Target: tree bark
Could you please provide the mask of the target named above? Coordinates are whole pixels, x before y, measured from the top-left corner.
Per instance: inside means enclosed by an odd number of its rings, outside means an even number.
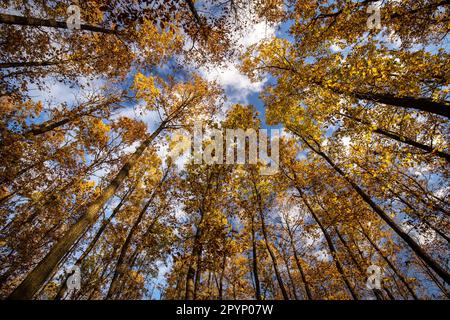
[[[351,241],[355,247],[359,257],[360,257],[360,259],[364,261],[365,259],[365,258],[357,243],[354,238],[351,238]],[[384,290],[388,296],[391,300],[396,300],[396,299],[389,289],[387,287],[383,287]],[[366,267],[368,266],[366,263]]]
[[[68,63],[70,61],[66,61],[60,62],[62,61],[55,62],[45,61],[41,62],[37,61],[30,61],[28,62],[8,62],[0,63],[0,69],[12,68],[29,67],[38,67],[51,66],[60,65],[64,63]]]
[[[257,251],[255,234],[254,221],[254,215],[252,215],[251,220],[251,226],[252,246],[252,261],[253,273],[255,284],[255,297],[258,301],[262,299],[261,294],[260,283],[259,279],[258,268]]]
[[[306,295],[307,299],[309,300],[313,300],[311,292],[310,287],[306,279],[306,277],[300,262],[295,245],[292,231],[288,223],[287,222],[288,232],[289,238],[295,261],[303,282]]]
[[[435,284],[442,292],[446,297],[448,299],[450,299],[450,293],[447,289],[445,285],[446,284],[441,283],[434,273],[430,269],[422,260],[419,260],[421,266],[424,270],[425,272]]]
[[[291,273],[290,268],[289,257],[285,257],[287,256],[283,253],[282,257],[286,266],[286,268],[289,280],[291,284],[292,293],[295,300],[299,300],[297,293],[297,289]]]
[[[371,245],[389,266],[405,286],[413,298],[414,300],[418,300],[418,298],[413,290],[408,283],[405,278],[398,270],[388,258],[381,250],[375,242],[370,239],[370,238],[362,226],[361,223],[358,222],[361,228],[361,232]]]
[[[400,97],[390,94],[365,93],[357,91],[349,94],[359,99],[395,106],[408,109],[415,109],[421,111],[430,113],[450,118],[450,104],[448,101],[442,102],[436,102],[429,98],[415,97]]]
[[[137,231],[137,229],[146,213],[148,209],[152,203],[156,195],[158,190],[167,177],[168,169],[158,184],[154,189],[151,195],[140,212],[137,218],[133,224],[129,232],[121,249],[118,260],[115,267],[113,277],[107,294],[105,299],[111,299],[117,290],[118,283],[123,273],[126,266],[126,254],[128,250],[132,240]]]
[[[201,254],[202,248],[201,242],[202,230],[202,225],[204,217],[204,213],[202,209],[200,209],[200,220],[197,226],[195,237],[193,246],[191,259],[193,258],[197,260],[190,262],[186,278],[186,285],[185,300],[193,300],[195,296],[195,282],[194,284],[197,268],[200,267],[196,265],[198,258]]]
[[[103,221],[100,227],[96,233],[93,239],[88,246],[81,256],[79,257],[75,263],[75,265],[81,265],[82,261],[87,257],[94,247],[106,228],[114,218],[118,212],[119,212],[126,200],[133,191],[133,189],[128,190],[119,203],[114,209],[110,216],[109,216],[107,220]],[[65,277],[65,278],[61,285],[55,298],[55,300],[61,300],[66,292],[66,285],[69,275]]]
[[[68,29],[67,23],[54,20],[50,19],[44,19],[32,17],[27,17],[14,15],[4,14],[0,14],[0,24],[19,25],[26,26],[43,27],[47,27],[63,29]],[[117,31],[96,26],[81,24],[80,29],[82,30],[101,33],[108,34],[117,35],[121,34]]]
[[[262,212],[260,212],[261,218],[261,223],[262,231],[266,246],[267,249],[271,258],[276,277],[282,293],[284,300],[289,300],[289,297],[286,290],[278,268],[278,263],[277,265],[276,257],[270,246],[265,223],[265,220],[263,216]]]
[[[219,295],[218,295],[219,300],[223,300],[223,280],[225,272],[227,256],[224,253],[222,264],[222,268],[220,276],[219,283],[218,291]]]
[[[333,243],[331,237],[322,223],[318,217],[316,213],[308,201],[302,190],[296,186],[296,188],[299,193],[299,195],[308,209],[316,223],[317,223],[325,238],[330,252],[332,256],[335,263],[336,268],[341,276],[347,288],[351,295],[354,300],[359,300],[357,295],[344,272],[343,268],[337,256],[337,253]]]
[[[329,90],[337,94],[344,95],[367,101],[378,103],[409,109],[413,109],[438,115],[448,118],[450,118],[450,101],[446,101],[438,102],[434,101],[430,98],[423,97],[397,96],[393,94],[385,93],[369,93],[357,91],[346,91],[336,88],[327,86],[323,81],[314,81],[313,84]],[[302,76],[299,71],[291,67],[270,65],[266,67],[280,70],[290,71],[300,76]]]
[[[165,128],[166,122],[162,122],[155,132],[146,140],[145,140],[123,166],[116,176],[96,199],[90,203],[86,210],[79,220],[67,231],[65,235],[54,244],[50,251],[40,263],[34,268],[14,291],[10,295],[7,299],[24,299],[22,300],[32,299],[34,295],[46,280],[64,255],[82,234],[88,228],[95,223],[99,211],[111,197],[112,197],[128,176],[130,171],[135,165],[144,152],[151,143],[159,134]]]
[[[189,9],[194,17],[194,18],[199,26],[200,28],[203,25],[200,17],[195,6],[194,2],[191,0],[185,0],[189,8]]]
[[[362,277],[365,277],[366,274],[354,255],[346,240],[343,237],[339,231],[337,227],[334,227],[335,232],[342,244],[343,244],[351,259],[357,268],[359,272]],[[384,300],[382,295],[380,291],[376,289],[372,290],[377,300]]]
[[[253,186],[255,194],[257,198],[261,223],[262,232],[266,247],[271,258],[276,278],[283,296],[284,300],[289,300],[289,297],[284,285],[280,274],[278,268],[276,257],[270,245],[266,228],[265,220],[262,205],[262,201],[261,196],[254,182],[253,181]]]
[[[434,150],[431,146],[425,145],[416,141],[387,130],[379,128],[371,130],[371,131],[384,136],[402,143],[407,144],[416,148],[420,149],[429,153],[435,154],[440,157],[450,162],[450,154],[442,151]],[[356,118],[352,116],[344,114],[340,114],[356,122],[372,127],[371,124],[361,119]]]
[[[198,256],[197,255],[196,269],[194,287],[194,296],[193,300],[197,300],[197,296],[200,285],[202,274],[202,252],[201,250]]]
[[[349,183],[352,187],[361,197],[378,215],[386,224],[392,228],[397,235],[407,243],[414,253],[428,264],[447,284],[450,284],[450,273],[440,266],[438,262],[434,260],[431,256],[427,254],[423,248],[418,245],[414,239],[413,239],[405,232],[373,201],[369,195],[364,192],[361,188],[332,161],[327,155],[318,149],[314,148],[307,140],[296,132],[293,131],[312,151],[324,159],[343,179]]]

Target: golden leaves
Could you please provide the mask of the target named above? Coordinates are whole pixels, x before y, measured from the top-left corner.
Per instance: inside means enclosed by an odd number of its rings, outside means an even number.
[[[109,133],[111,129],[111,127],[103,122],[103,120],[99,119],[94,119],[90,124],[89,132],[90,132],[89,138],[94,144],[98,143],[100,145],[104,145],[108,142],[109,138]]]
[[[140,29],[136,36],[137,37],[137,41],[140,47],[140,57],[147,64],[156,65],[163,62],[178,53],[179,53],[183,45],[183,38],[179,30],[175,25],[171,24],[165,30],[161,30],[151,21],[146,18],[144,18]]]
[[[135,75],[133,87],[136,91],[136,98],[140,99],[144,99],[147,103],[147,107],[149,110],[153,110],[157,107],[154,104],[156,100],[160,93],[160,91],[157,87],[156,84],[157,79],[153,76],[146,76],[139,72]]]

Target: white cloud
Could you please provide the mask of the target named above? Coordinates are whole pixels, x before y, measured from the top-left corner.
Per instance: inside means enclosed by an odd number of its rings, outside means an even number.
[[[103,166],[99,168],[89,177],[88,181],[92,181],[95,182],[95,185],[98,186],[103,178],[110,172],[110,168],[107,166]]]
[[[407,233],[421,245],[423,246],[426,245],[433,243],[435,241],[437,237],[437,233],[433,230],[429,228],[424,229],[425,225],[422,225],[422,228],[416,228],[413,226],[409,224],[405,220],[400,222],[400,225],[403,230]]]
[[[342,49],[337,43],[333,43],[330,47],[330,50],[335,53],[338,52],[342,51]]]
[[[450,193],[450,187],[448,186],[443,186],[443,187],[435,191],[434,194],[437,197],[441,199],[445,199]]]
[[[401,38],[396,34],[394,30],[392,30],[386,39],[388,43],[392,45],[393,47],[397,49],[401,47],[402,43]]]
[[[228,107],[233,104],[238,103],[247,104],[250,94],[261,92],[267,79],[261,81],[253,82],[245,75],[241,73],[237,66],[240,62],[236,61],[229,61],[224,65],[219,67],[215,66],[206,66],[199,68],[200,74],[209,81],[216,81],[226,92],[229,99]],[[235,40],[242,51],[245,51],[248,47],[261,41],[261,40],[271,38],[275,36],[275,27],[264,22],[260,22],[252,25],[240,32],[235,34]]]
[[[260,22],[253,25],[240,34],[239,35],[238,45],[243,46],[241,47],[246,48],[263,40],[267,38],[271,38],[275,36],[275,27],[264,22]]]
[[[349,148],[351,142],[351,138],[347,136],[346,136],[342,138],[342,142],[345,147],[348,148]]]
[[[225,66],[219,67],[204,67],[200,68],[200,73],[207,81],[215,81],[226,91],[231,104],[238,103],[248,103],[249,94],[261,92],[266,81],[266,80],[256,82],[252,82],[247,76],[241,73],[235,65],[231,63],[227,63]]]
[[[150,111],[145,108],[144,102],[141,101],[132,107],[122,109],[114,115],[113,119],[116,119],[120,117],[126,117],[131,119],[140,120],[144,122],[147,125],[149,132],[153,132],[158,127],[161,122],[161,120],[157,111]]]
[[[352,141],[352,138],[348,136],[345,136],[341,138],[341,142],[343,146],[344,150],[347,155],[349,155],[351,145]]]
[[[187,214],[184,209],[184,205],[180,203],[177,203],[174,207],[174,213],[177,220],[180,221],[184,220],[187,216]]]
[[[123,151],[124,153],[129,154],[134,153],[137,149],[139,147],[140,143],[139,141],[136,141],[134,142],[130,145],[124,148]]]
[[[331,255],[329,254],[327,250],[323,249],[319,249],[319,250],[314,251],[313,255],[315,256],[317,260],[324,262],[331,262],[333,259]]]
[[[83,88],[76,86],[75,87],[61,82],[52,77],[48,77],[43,80],[46,84],[46,88],[40,89],[34,84],[29,85],[27,89],[28,93],[33,101],[42,101],[45,105],[46,108],[53,108],[57,107],[63,103],[67,103],[69,106],[80,103],[85,102],[90,93],[99,92],[106,82],[100,78],[93,80],[85,77],[81,77],[78,79]]]

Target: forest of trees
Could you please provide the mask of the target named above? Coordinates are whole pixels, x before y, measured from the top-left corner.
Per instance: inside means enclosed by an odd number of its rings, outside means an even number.
[[[450,0],[198,0],[134,1],[10,0],[0,2],[0,299],[108,299],[265,300],[368,299],[387,300],[450,299],[449,235],[450,231],[449,169],[450,67]],[[276,174],[260,174],[268,162],[230,164],[226,156],[215,164],[196,163],[188,156],[171,154],[180,131],[190,136],[197,121],[216,129],[282,129]],[[232,68],[250,83],[260,83],[259,97],[238,103],[223,84],[206,76],[218,69]],[[276,31],[248,45],[242,43],[254,25],[263,25]],[[81,19],[79,29],[70,27],[68,6],[79,6]],[[381,271],[380,287],[367,286],[373,266]],[[69,286],[76,266],[81,271],[80,286],[74,290]],[[367,22],[378,14],[379,25]]]

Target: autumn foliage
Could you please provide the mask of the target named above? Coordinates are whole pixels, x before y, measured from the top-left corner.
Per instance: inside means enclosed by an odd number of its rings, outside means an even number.
[[[367,21],[375,1],[270,0],[200,1],[80,1],[81,30],[70,30],[65,22],[70,1],[33,1],[11,0],[0,3],[0,293],[1,299],[274,299],[297,300],[328,299],[446,299],[450,298],[449,241],[450,225],[449,178],[450,58],[449,53],[450,1],[434,0],[379,1],[381,28],[369,28]],[[181,129],[188,137],[197,121],[217,130],[283,128],[276,174],[260,175],[263,160],[255,164],[197,164],[188,156],[171,154]],[[207,72],[231,62],[249,80],[261,84],[258,103],[237,103],[221,83],[207,78]],[[276,28],[276,34],[244,47],[239,40],[252,25],[260,23]],[[70,291],[68,270],[74,266],[81,268],[80,289]],[[381,268],[380,287],[367,286],[370,266]],[[71,89],[71,96],[57,91],[62,87]]]

